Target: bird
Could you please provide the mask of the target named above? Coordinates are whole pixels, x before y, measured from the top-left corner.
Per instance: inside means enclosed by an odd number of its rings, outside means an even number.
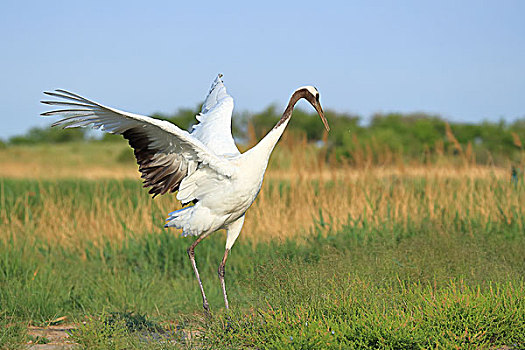
[[[167,121],[123,111],[103,105],[66,90],[59,89],[43,93],[55,99],[40,102],[61,108],[42,113],[43,117],[58,116],[62,118],[51,125],[65,128],[90,127],[110,133],[122,135],[133,149],[143,183],[153,197],[176,192],[176,199],[182,203],[182,209],[170,212],[164,227],[182,229],[182,236],[194,236],[198,238],[186,249],[201,292],[204,311],[211,312],[195,260],[195,247],[209,235],[223,228],[227,234],[224,254],[217,270],[224,298],[225,308],[229,309],[225,283],[225,267],[228,256],[243,227],[246,212],[256,198],[260,190],[271,153],[288,125],[294,107],[299,100],[304,99],[312,105],[319,115],[327,131],[330,129],[319,100],[319,91],[313,86],[303,86],[294,91],[279,121],[257,144],[241,154],[232,136],[231,123],[234,104],[233,99],[227,92],[222,79],[223,75],[219,74],[213,82],[200,111],[196,118],[198,123],[188,132]]]

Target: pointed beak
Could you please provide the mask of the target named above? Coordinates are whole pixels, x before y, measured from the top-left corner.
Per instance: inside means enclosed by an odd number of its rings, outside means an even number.
[[[321,118],[324,125],[327,131],[330,131],[330,128],[326,119],[324,115],[324,113],[320,104],[317,100],[316,103],[313,104],[316,110]]]

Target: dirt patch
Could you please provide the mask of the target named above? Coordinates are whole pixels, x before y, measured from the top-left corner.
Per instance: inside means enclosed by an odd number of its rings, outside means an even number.
[[[74,349],[79,347],[79,345],[69,340],[69,335],[71,330],[77,327],[74,325],[60,325],[56,326],[38,327],[30,326],[28,329],[28,335],[31,340],[27,343],[28,349],[33,350],[39,349],[40,350],[51,350]]]
[[[80,345],[70,340],[70,332],[79,326],[73,324],[71,325],[61,325],[41,327],[32,326],[28,327],[28,336],[31,340],[26,343],[28,350],[65,350],[80,349]],[[187,344],[191,344],[196,341],[201,333],[199,330],[180,330],[174,333],[152,332],[142,332],[145,339],[152,341],[183,342]]]

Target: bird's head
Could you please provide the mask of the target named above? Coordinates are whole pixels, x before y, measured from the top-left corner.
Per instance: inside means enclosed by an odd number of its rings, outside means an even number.
[[[319,100],[320,95],[317,89],[313,86],[304,86],[297,89],[294,93],[299,95],[302,98],[306,99],[315,109],[318,113],[321,118],[326,129],[328,132],[330,128],[326,119]]]

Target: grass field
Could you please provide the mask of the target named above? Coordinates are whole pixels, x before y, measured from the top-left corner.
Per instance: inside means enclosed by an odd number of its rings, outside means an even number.
[[[525,344],[525,225],[524,218],[525,188],[522,180],[511,183],[507,169],[480,167],[469,164],[400,165],[393,168],[336,166],[322,163],[313,150],[284,144],[272,160],[261,194],[247,214],[246,224],[227,262],[226,281],[233,312],[225,314],[216,270],[224,250],[225,234],[220,231],[199,245],[195,254],[214,315],[206,319],[201,310],[200,294],[185,250],[192,240],[162,228],[166,213],[178,208],[174,197],[150,199],[138,180],[136,169],[124,144],[74,144],[60,146],[16,147],[0,150],[0,348],[17,348],[29,340],[27,325],[49,325],[66,315],[66,323],[78,325],[71,338],[87,349],[240,348],[302,349],[317,348],[384,348],[407,349],[432,348],[523,348]]]

